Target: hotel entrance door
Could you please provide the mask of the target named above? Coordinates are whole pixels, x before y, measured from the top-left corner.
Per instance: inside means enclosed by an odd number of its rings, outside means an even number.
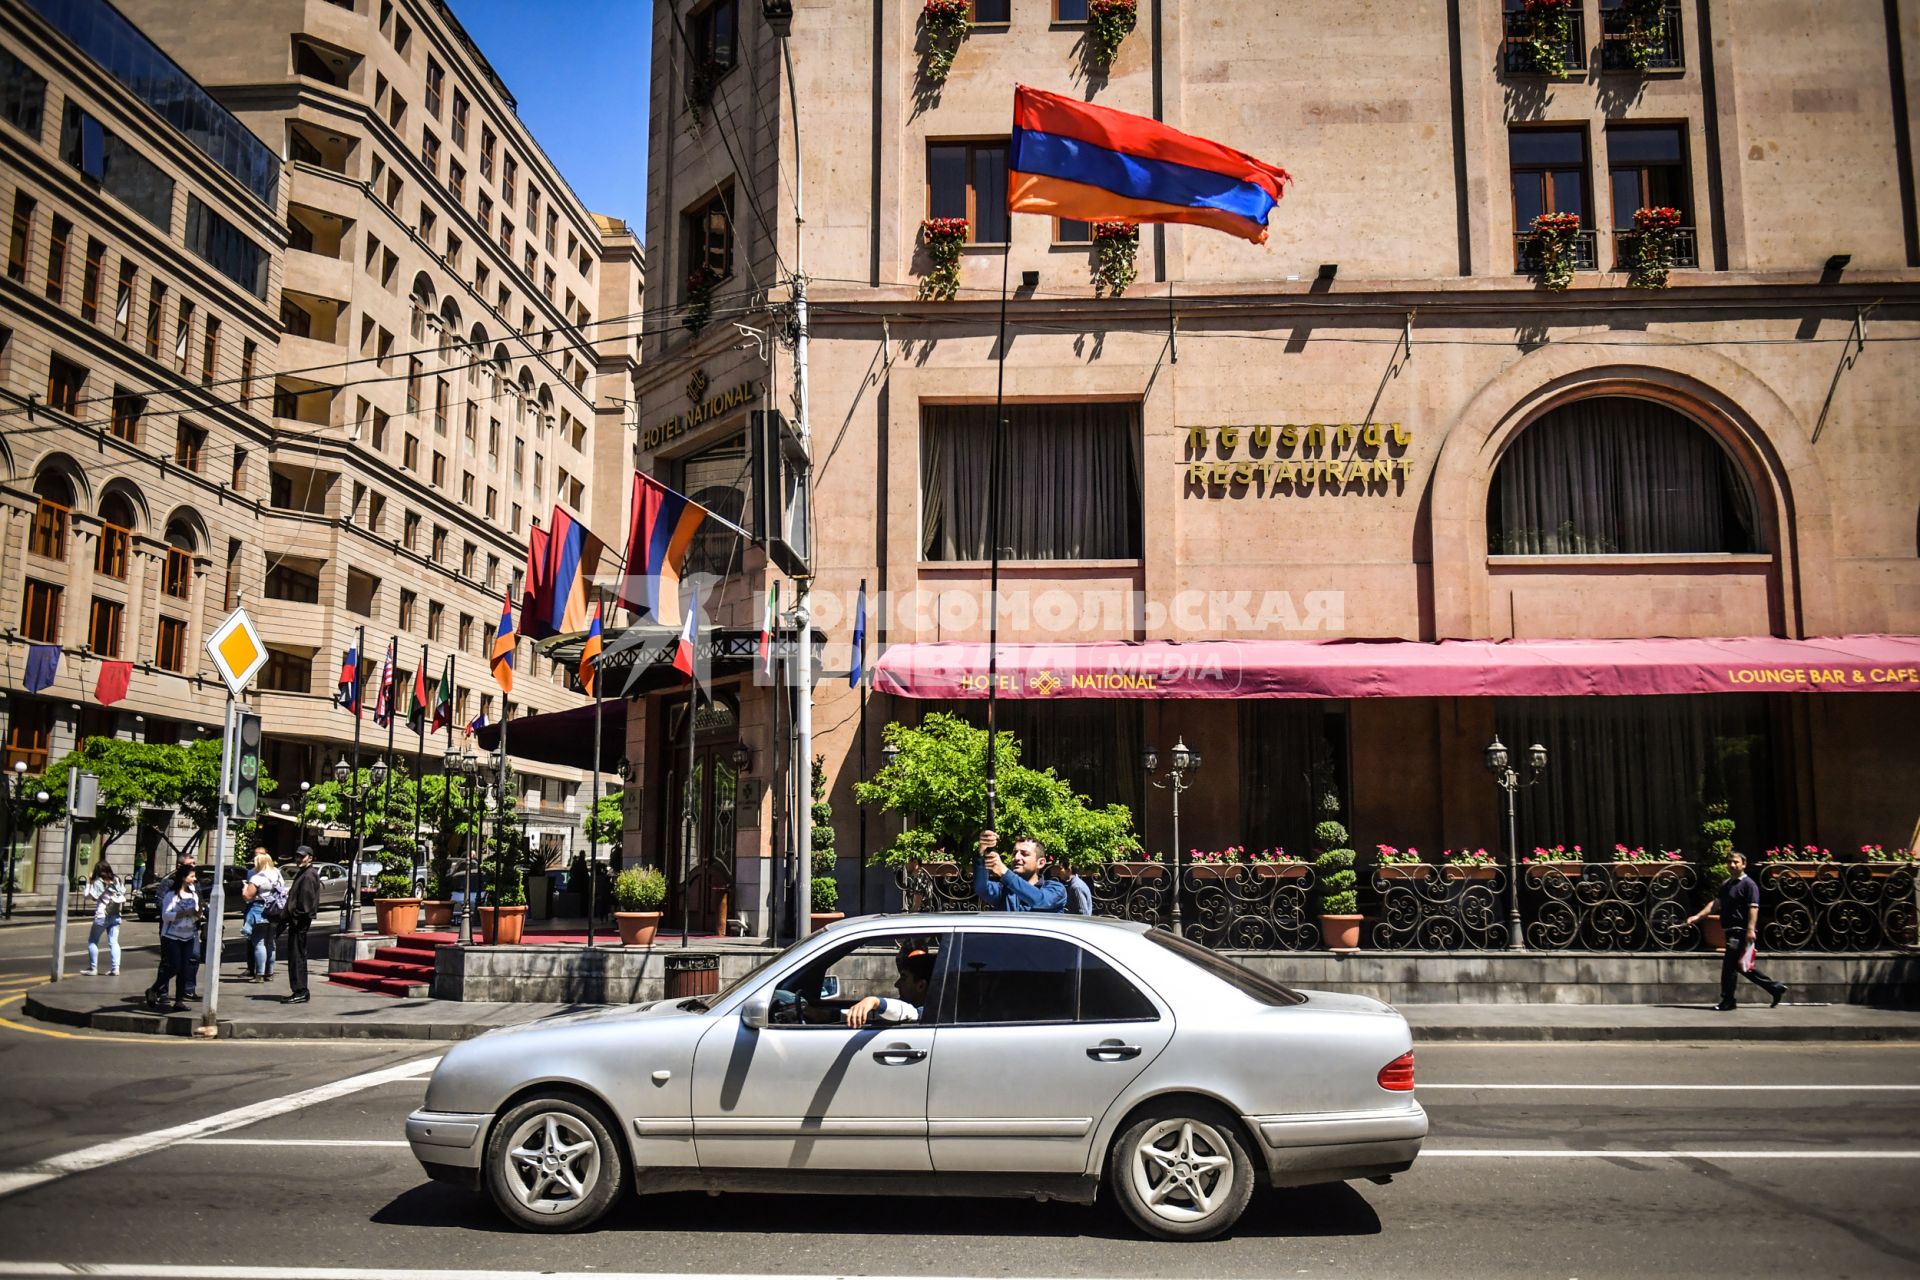
[[[730,758],[737,743],[737,724],[731,708],[721,701],[699,710],[689,784],[684,702],[669,717],[668,764],[662,847],[669,884],[668,913],[663,923],[666,931],[679,929],[684,907],[690,933],[725,935],[727,918],[733,911],[737,804],[739,775]]]

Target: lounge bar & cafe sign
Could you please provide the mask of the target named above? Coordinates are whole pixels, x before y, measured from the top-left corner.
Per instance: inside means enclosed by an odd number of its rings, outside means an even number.
[[[1190,497],[1306,496],[1314,493],[1376,495],[1404,493],[1409,471],[1404,455],[1414,436],[1400,423],[1328,424],[1314,423],[1185,428],[1184,495]]]

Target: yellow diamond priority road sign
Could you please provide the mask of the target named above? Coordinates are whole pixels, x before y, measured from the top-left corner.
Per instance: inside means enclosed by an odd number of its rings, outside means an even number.
[[[233,694],[237,697],[267,660],[267,651],[245,610],[237,609],[212,632],[206,643],[206,648],[217,670]]]

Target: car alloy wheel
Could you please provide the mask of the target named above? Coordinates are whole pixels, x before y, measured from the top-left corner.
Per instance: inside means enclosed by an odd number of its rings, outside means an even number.
[[[487,1183],[497,1206],[520,1226],[543,1231],[572,1231],[598,1220],[615,1197],[625,1177],[622,1156],[611,1133],[593,1109],[567,1098],[537,1098],[521,1104],[500,1120],[488,1145]]]
[[[1166,1239],[1207,1239],[1229,1229],[1243,1213],[1253,1190],[1253,1170],[1235,1128],[1227,1120],[1208,1115],[1167,1111],[1142,1117],[1129,1127],[1115,1146],[1109,1172],[1119,1203],[1135,1224],[1148,1233]]]

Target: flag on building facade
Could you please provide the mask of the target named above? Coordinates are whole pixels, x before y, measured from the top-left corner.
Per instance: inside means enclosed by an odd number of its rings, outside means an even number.
[[[430,711],[425,656],[423,652],[423,661],[415,672],[412,684],[411,696],[407,716],[408,728],[417,734],[424,731]]]
[[[630,531],[619,603],[660,625],[671,626],[679,621],[679,590],[682,571],[688,551],[709,514],[708,510],[640,472],[634,473],[630,513]]]
[[[452,725],[454,714],[455,685],[454,676],[454,656],[448,655],[438,685],[432,714],[431,731],[437,732]]]
[[[358,646],[350,646],[343,655],[338,682],[337,703],[343,708],[349,710],[358,717],[362,714],[362,688],[359,672],[360,658]]]
[[[527,558],[523,573],[523,587],[521,609],[521,623],[530,637],[537,641],[554,633],[539,630],[536,623],[551,613],[551,596],[548,586],[548,567],[550,551],[550,531],[536,524],[530,531]]]
[[[469,738],[487,726],[487,721],[484,710],[474,716],[465,727],[464,735]]]
[[[1084,221],[1121,220],[1137,223],[1183,223],[1208,227],[1257,243],[1266,242],[1268,217],[1291,178],[1285,170],[1227,146],[1178,131],[1160,122],[1023,86],[1017,86],[1008,162],[1008,210]]]
[[[849,673],[849,687],[859,687],[863,678],[867,620],[866,580],[862,578],[858,594]]]
[[[549,635],[584,631],[588,625],[587,587],[598,572],[607,545],[582,523],[556,504],[552,513],[546,577],[547,611],[544,619]],[[522,628],[530,625],[523,609]]]
[[[101,706],[110,706],[123,699],[129,691],[132,665],[129,661],[104,661],[101,666],[95,689],[95,697]]]
[[[56,679],[61,651],[57,645],[35,644],[30,646],[25,669],[24,689],[30,693],[36,693],[51,686]]]
[[[602,616],[600,606],[596,604],[579,663],[579,679],[587,695],[592,697],[595,692],[597,672],[596,664],[602,652]]]
[[[375,723],[383,728],[391,724],[394,714],[395,651],[396,643],[391,641],[382,666],[373,717]]]
[[[778,615],[778,582],[769,585],[764,607],[758,654],[762,675],[770,679],[773,672],[773,635]]]
[[[516,640],[510,597],[503,597],[503,610],[490,657],[492,672],[503,694],[510,694],[513,686],[513,659]]]
[[[707,692],[710,680],[711,654],[701,654],[699,637],[700,631],[701,592],[697,585],[689,602],[689,606],[674,653],[673,666],[689,676],[703,693]]]

